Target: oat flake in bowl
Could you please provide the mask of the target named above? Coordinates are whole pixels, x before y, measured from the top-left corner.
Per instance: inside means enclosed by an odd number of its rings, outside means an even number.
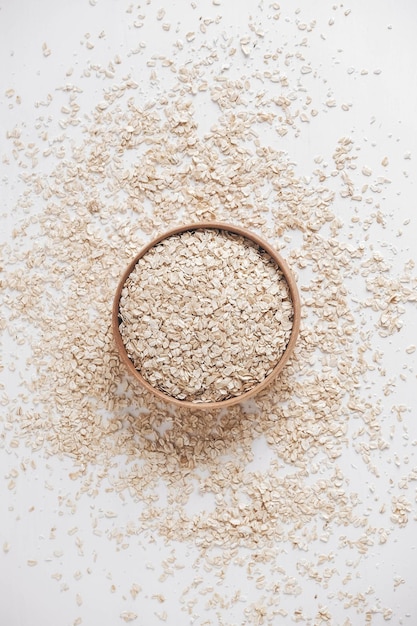
[[[158,396],[178,404],[202,408],[227,405],[242,401],[260,390],[283,368],[293,348],[299,328],[300,306],[295,282],[285,262],[270,246],[251,233],[238,227],[219,223],[202,223],[173,229],[144,248],[128,267],[119,284],[113,308],[113,328],[120,355],[129,369],[142,384]]]

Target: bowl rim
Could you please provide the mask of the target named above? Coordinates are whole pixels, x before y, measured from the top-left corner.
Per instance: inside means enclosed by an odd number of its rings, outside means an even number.
[[[130,262],[123,272],[119,280],[113,301],[112,314],[112,330],[117,350],[122,362],[127,368],[129,373],[148,391],[161,400],[184,408],[201,409],[214,409],[228,407],[243,402],[257,394],[271,383],[283,369],[293,352],[300,328],[301,312],[301,302],[295,278],[290,268],[284,259],[271,245],[256,234],[240,226],[223,222],[208,221],[187,224],[174,227],[157,236],[147,243]],[[122,290],[127,279],[139,260],[152,248],[162,241],[172,236],[189,231],[204,230],[208,229],[225,231],[234,233],[248,239],[267,252],[281,270],[288,285],[293,307],[293,322],[290,338],[286,347],[271,373],[251,389],[243,393],[221,401],[197,402],[177,399],[152,386],[135,367],[128,355],[119,328],[120,321],[119,306]]]

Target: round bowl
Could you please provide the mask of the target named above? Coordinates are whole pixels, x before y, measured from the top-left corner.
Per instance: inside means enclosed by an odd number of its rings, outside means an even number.
[[[292,354],[299,333],[301,312],[300,299],[295,279],[285,260],[270,245],[255,234],[241,227],[220,222],[202,222],[175,227],[157,237],[146,245],[142,249],[129,264],[123,273],[118,284],[114,298],[112,314],[112,329],[117,349],[121,359],[130,374],[146,389],[159,399],[183,407],[199,409],[215,409],[229,406],[240,403],[254,396],[271,383],[283,369]],[[287,283],[293,309],[293,316],[291,334],[286,347],[271,373],[249,390],[224,400],[203,402],[178,399],[151,385],[136,368],[127,353],[119,327],[121,320],[119,307],[122,291],[126,281],[140,259],[152,248],[163,240],[187,231],[206,230],[209,229],[218,230],[236,234],[252,242],[265,251],[281,271]]]

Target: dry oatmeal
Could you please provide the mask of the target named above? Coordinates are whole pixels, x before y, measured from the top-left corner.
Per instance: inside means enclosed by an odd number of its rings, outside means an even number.
[[[223,230],[205,229],[171,235],[149,250],[138,262],[126,281],[120,300],[120,331],[129,357],[145,379],[154,387],[180,400],[203,402],[221,401],[247,392],[270,375],[288,345],[292,329],[293,308],[287,281],[273,259],[263,250],[247,239]]]
[[[358,21],[359,12],[334,5],[322,21],[313,20],[316,9],[259,3],[255,18],[227,17],[226,3],[193,3],[188,23],[151,2],[114,9],[117,25],[126,20],[126,38],[97,35],[107,0],[89,1],[95,18],[78,33],[89,60],[66,56],[48,33],[40,58],[44,84],[31,114],[28,95],[20,113],[19,83],[23,75],[14,59],[16,75],[5,85],[8,111],[12,111],[3,150],[5,206],[13,207],[13,231],[3,251],[3,326],[10,354],[0,395],[3,425],[0,440],[7,471],[3,559],[15,559],[18,527],[35,514],[39,535],[22,560],[33,578],[49,573],[58,594],[72,594],[73,610],[66,620],[74,626],[90,622],[85,613],[95,595],[114,607],[109,620],[212,624],[224,619],[244,625],[304,622],[310,624],[404,621],[400,585],[395,603],[385,583],[394,575],[388,549],[416,523],[415,425],[402,382],[415,387],[415,341],[402,336],[414,318],[417,282],[412,261],[401,268],[403,228],[398,232],[397,249],[381,249],[393,223],[391,213],[406,202],[388,188],[398,186],[395,155],[387,139],[367,150],[357,123],[366,107],[349,93],[354,80],[377,84],[390,74],[381,57],[382,72],[347,66],[353,49],[338,50],[341,22]],[[109,318],[119,273],[146,240],[177,224],[213,220],[239,224],[265,237],[292,262],[303,297],[303,323],[293,358],[279,377],[251,402],[219,411],[167,407],[128,377],[114,348]],[[22,482],[37,477],[39,500],[52,499],[43,525],[40,510],[17,508]],[[405,366],[397,373],[389,357],[389,343],[397,341]],[[167,46],[151,43],[147,24],[157,24]],[[315,55],[318,43],[333,62],[334,75]],[[365,574],[379,559],[384,565],[370,586]],[[332,79],[346,74],[346,90],[333,90]],[[309,146],[317,152],[313,165],[300,157]],[[411,156],[409,140],[401,144],[406,166]],[[100,583],[109,549],[111,569]],[[299,605],[312,589],[317,600]],[[392,584],[397,585],[405,572],[399,567]],[[42,68],[55,69],[53,84]],[[371,124],[381,119],[377,106]],[[322,132],[332,128],[331,140]]]

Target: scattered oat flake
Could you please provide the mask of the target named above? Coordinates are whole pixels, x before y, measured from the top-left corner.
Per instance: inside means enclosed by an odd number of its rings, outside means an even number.
[[[240,47],[242,51],[245,56],[249,56],[251,52],[253,45],[252,45],[250,37],[245,36],[240,39]]]
[[[136,620],[138,616],[136,613],[128,611],[123,611],[120,615],[121,619],[122,619],[126,622],[130,622]]]
[[[51,53],[51,51],[48,47],[48,46],[45,41],[42,45],[42,49],[43,55],[44,57],[48,57]]]
[[[130,594],[134,600],[141,591],[141,586],[136,583],[133,583],[130,590]]]

